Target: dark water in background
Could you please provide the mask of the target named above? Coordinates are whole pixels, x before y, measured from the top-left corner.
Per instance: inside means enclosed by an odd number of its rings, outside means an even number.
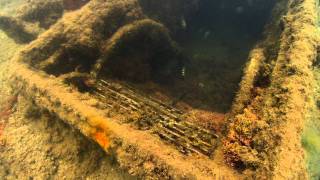
[[[257,1],[227,0],[201,0],[197,11],[190,16],[185,17],[185,26],[187,27],[174,37],[184,49],[190,60],[186,65],[186,81],[191,82],[196,82],[202,85],[197,91],[201,106],[195,103],[194,107],[219,112],[228,112],[232,104],[235,95],[238,90],[238,85],[241,80],[242,75],[242,71],[247,61],[250,51],[262,38],[265,25],[268,23],[275,1],[271,0],[265,3],[257,3]]]

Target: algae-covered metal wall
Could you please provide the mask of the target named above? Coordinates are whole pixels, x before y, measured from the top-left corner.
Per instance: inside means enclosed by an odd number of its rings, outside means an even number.
[[[229,156],[232,165],[242,168],[255,170],[260,173],[252,175],[258,177],[272,177],[276,179],[283,177],[298,179],[304,179],[308,177],[305,166],[305,155],[300,144],[301,138],[301,133],[307,118],[307,113],[313,104],[312,97],[314,85],[314,77],[312,73],[313,65],[317,56],[318,37],[317,22],[317,4],[314,0],[298,1],[293,0],[291,1],[278,1],[278,7],[279,13],[274,12],[276,22],[270,32],[276,32],[281,31],[280,36],[274,36],[270,34],[266,41],[251,53],[251,60],[247,67],[245,75],[241,84],[241,89],[235,102],[233,110],[235,114],[231,119],[230,129],[225,144],[227,159]]]

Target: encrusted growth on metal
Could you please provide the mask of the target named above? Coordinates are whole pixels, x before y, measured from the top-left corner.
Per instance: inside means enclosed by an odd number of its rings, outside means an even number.
[[[218,136],[213,131],[202,128],[190,122],[185,121],[182,117],[183,112],[159,101],[142,94],[136,91],[132,88],[126,85],[125,87],[117,83],[105,81],[106,80],[99,80],[96,85],[95,90],[92,91],[93,95],[105,104],[109,108],[112,110],[115,105],[118,106],[127,113],[134,111],[142,115],[142,118],[133,122],[140,130],[148,130],[157,135],[162,139],[176,146],[181,153],[185,154],[196,153],[211,156],[217,144]]]

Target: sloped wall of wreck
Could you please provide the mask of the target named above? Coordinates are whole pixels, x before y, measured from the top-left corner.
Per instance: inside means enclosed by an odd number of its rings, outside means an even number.
[[[305,166],[305,156],[301,144],[301,133],[307,118],[308,111],[312,106],[312,96],[314,83],[314,78],[312,74],[313,64],[316,59],[317,49],[319,38],[317,35],[317,4],[314,0],[304,1],[293,1],[280,1],[274,12],[273,29],[267,29],[266,33],[268,34],[266,40],[257,46],[251,53],[251,58],[248,64],[242,81],[240,90],[235,101],[233,108],[233,114],[230,118],[229,131],[226,139],[224,143],[225,155],[230,164],[250,174],[250,169],[254,171],[253,177],[265,178],[272,177],[276,179],[280,177],[287,177],[300,179],[304,179],[308,177]]]

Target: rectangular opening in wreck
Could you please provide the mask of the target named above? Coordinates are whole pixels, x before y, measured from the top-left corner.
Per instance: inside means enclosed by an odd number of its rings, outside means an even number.
[[[225,115],[229,110],[238,87],[250,50],[262,39],[264,28],[270,17],[275,0],[259,0],[238,1],[230,0],[203,0],[169,1],[159,4],[158,0],[129,1],[124,4],[118,1],[102,2],[91,1],[79,11],[73,12],[65,16],[23,50],[19,59],[33,67],[55,76],[63,82],[82,92],[89,92],[92,98],[98,100],[96,109],[103,109],[109,118],[120,123],[131,123],[140,130],[147,130],[174,145],[182,152],[186,154],[194,152],[211,156],[217,144],[217,140],[225,123]],[[94,21],[85,17],[95,17]]]

